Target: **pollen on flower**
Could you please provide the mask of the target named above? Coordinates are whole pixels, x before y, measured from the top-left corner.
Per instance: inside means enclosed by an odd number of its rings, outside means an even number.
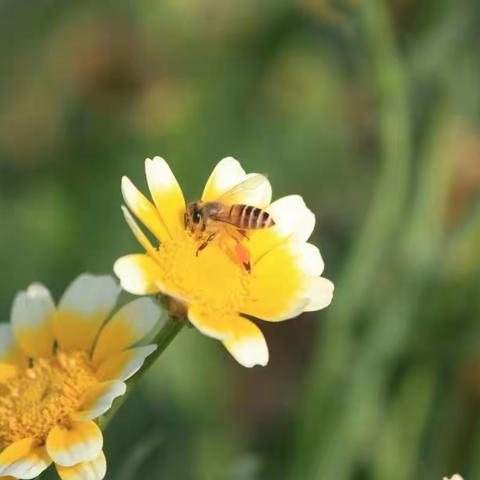
[[[186,232],[162,243],[157,251],[158,262],[164,273],[163,280],[167,289],[172,291],[181,297],[188,298],[190,302],[206,306],[214,312],[235,312],[248,295],[251,276],[236,262],[231,259],[227,252],[214,241],[197,255],[198,241]]]
[[[84,394],[96,381],[88,356],[85,352],[78,352],[66,353],[59,350],[54,357],[33,359],[30,366],[19,370],[17,375],[0,384],[0,451],[11,443],[26,438],[35,438],[39,444],[43,444],[52,428],[58,425],[68,427],[70,423],[70,414],[76,411],[80,407]]]

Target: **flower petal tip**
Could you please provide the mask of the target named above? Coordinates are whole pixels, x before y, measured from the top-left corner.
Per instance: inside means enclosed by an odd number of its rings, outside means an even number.
[[[129,186],[133,185],[130,179],[126,176],[122,176],[121,178],[121,181],[122,193],[124,189],[129,187]]]
[[[63,467],[57,464],[56,465],[57,472],[62,480],[102,480],[106,474],[106,459],[102,451],[93,461],[81,462],[71,467]]]
[[[219,164],[225,164],[229,163],[237,165],[241,165],[239,161],[232,156],[228,156],[226,157],[225,157],[221,160],[220,160]]]
[[[257,365],[266,366],[269,360],[269,350],[264,336],[260,329],[251,321],[240,316],[235,319],[234,328],[231,338],[223,341],[224,345],[234,358],[244,367],[251,368]]]
[[[50,292],[43,284],[36,282],[34,283],[33,283],[27,288],[26,292],[28,296],[35,299],[38,298],[46,297],[50,297]]]
[[[269,361],[269,351],[266,343],[262,335],[262,339],[252,338],[244,338],[240,340],[232,341],[225,341],[224,344],[229,351],[241,365],[247,368],[252,368],[257,365],[263,367],[267,365]]]
[[[333,282],[323,277],[313,276],[309,278],[308,294],[309,302],[305,308],[305,311],[315,311],[323,309],[330,305],[333,299],[334,290],[335,288]]]
[[[167,164],[166,160],[163,158],[157,155],[151,158],[146,158],[145,160],[145,164],[159,163],[163,163]]]
[[[47,451],[51,459],[57,464],[64,467],[71,467],[81,462],[90,461],[96,458],[102,450],[103,446],[103,436],[101,431],[97,424],[92,421],[74,423],[69,429],[57,426],[52,429],[47,437],[46,446]]]

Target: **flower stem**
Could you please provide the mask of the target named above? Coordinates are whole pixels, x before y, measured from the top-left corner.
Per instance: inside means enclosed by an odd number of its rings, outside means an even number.
[[[99,422],[100,427],[105,430],[114,416],[126,400],[128,395],[132,389],[148,370],[151,366],[164,351],[182,329],[186,322],[182,319],[168,317],[165,323],[157,334],[152,342],[157,345],[157,348],[150,356],[149,355],[140,369],[132,378],[127,381],[127,385],[128,389],[126,394],[116,399],[110,410],[100,417]]]

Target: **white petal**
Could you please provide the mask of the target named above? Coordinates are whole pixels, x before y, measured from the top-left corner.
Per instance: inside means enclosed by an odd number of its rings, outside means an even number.
[[[63,467],[59,465],[56,465],[57,471],[61,479],[62,480],[102,480],[105,476],[107,466],[105,456],[102,451],[94,460],[79,463],[71,467]]]
[[[67,289],[60,302],[55,316],[54,325],[55,336],[62,348],[67,350],[76,349],[88,351],[90,350],[101,326],[112,310],[120,292],[120,287],[112,276],[96,276],[89,274],[83,274],[73,281]]]
[[[53,329],[52,324],[55,307],[53,300],[47,288],[40,284],[36,283],[29,286],[26,291],[22,291],[17,294],[14,300],[11,315],[11,325],[18,344],[26,354],[32,357],[41,356],[49,356],[52,352],[54,342]]]
[[[151,298],[144,297],[135,300],[122,307],[103,328],[96,344],[93,357],[93,364],[98,365],[108,357],[125,349],[132,346],[140,341],[155,327],[161,316],[161,311]]]
[[[334,285],[331,281],[322,277],[312,276],[307,278],[307,293],[309,300],[309,302],[305,308],[305,311],[314,311],[322,309],[330,305],[333,297]]]
[[[148,184],[151,194],[167,232],[172,236],[177,231],[184,228],[183,221],[183,217],[185,210],[185,202],[182,191],[175,177],[167,163],[163,158],[157,156],[152,159],[146,159],[145,164],[146,175]]]
[[[236,317],[233,323],[234,333],[232,338],[223,341],[224,346],[241,365],[248,368],[258,365],[265,366],[269,360],[269,351],[263,334],[259,328],[252,322],[242,317]]]
[[[280,236],[285,237],[290,235],[297,240],[303,241],[307,241],[313,231],[315,224],[315,216],[306,206],[301,196],[297,195],[291,195],[280,199],[271,204],[267,210],[272,216],[276,224],[273,228],[278,232]]]
[[[122,212],[127,223],[131,229],[137,239],[147,252],[154,255],[156,251],[150,241],[141,229],[130,213],[126,207],[122,206]]]
[[[128,177],[123,177],[121,184],[122,194],[126,204],[135,215],[152,233],[158,240],[163,240],[169,237],[169,235],[166,226],[157,209],[135,186]]]
[[[293,242],[291,246],[292,252],[296,257],[299,268],[307,275],[317,276],[321,275],[324,269],[324,263],[319,250],[315,245],[309,243],[299,242]]]
[[[157,349],[157,345],[147,345],[147,346],[132,348],[118,353],[104,361],[99,367],[96,372],[96,376],[100,381],[115,380],[125,381],[136,373],[142,366],[146,358]]]
[[[26,438],[9,445],[0,454],[0,476],[11,476],[17,478],[28,480],[36,477],[46,470],[51,463],[51,461],[44,446],[38,446],[36,440],[32,438]]]
[[[126,384],[119,381],[106,381],[93,387],[86,393],[86,397],[81,407],[81,410],[72,415],[72,419],[76,421],[94,420],[110,409],[114,400],[116,398],[125,394],[126,388]]]
[[[204,189],[202,196],[202,201],[211,201],[219,198],[224,193],[245,179],[246,173],[238,161],[231,157],[228,157],[223,159],[217,164],[209,178]]]
[[[143,254],[131,254],[119,258],[115,263],[113,268],[115,273],[120,280],[122,288],[128,292],[137,295],[144,295],[158,293],[162,288],[162,283],[163,272],[158,265],[150,256]]]
[[[81,462],[90,461],[96,458],[102,450],[103,446],[103,436],[101,430],[94,421],[87,421],[85,422],[74,422],[69,429],[58,426],[55,426],[48,435],[46,445],[47,451],[53,461],[62,466],[71,467]]]
[[[94,315],[99,311],[110,312],[114,306],[120,292],[120,288],[114,278],[109,275],[102,275],[82,274],[73,281],[67,289],[62,298],[59,304],[59,309],[77,312],[85,316]]]

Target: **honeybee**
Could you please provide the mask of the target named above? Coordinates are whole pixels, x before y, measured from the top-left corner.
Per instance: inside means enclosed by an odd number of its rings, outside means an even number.
[[[184,217],[185,229],[190,231],[202,241],[196,252],[197,257],[217,236],[230,237],[235,241],[235,257],[249,274],[251,269],[249,250],[243,245],[242,241],[249,238],[250,231],[274,227],[275,221],[265,209],[237,202],[243,197],[247,191],[253,191],[260,188],[268,181],[265,176],[258,174],[253,174],[240,183],[230,189],[214,201],[196,201],[188,204]]]

